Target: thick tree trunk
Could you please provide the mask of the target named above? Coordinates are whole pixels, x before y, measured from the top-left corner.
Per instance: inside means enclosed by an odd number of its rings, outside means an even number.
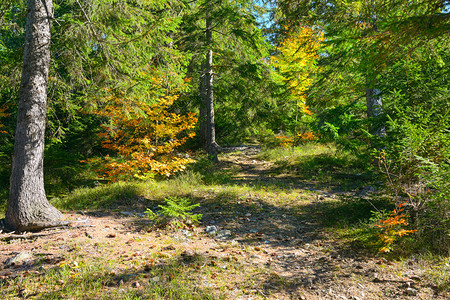
[[[37,230],[48,227],[59,225],[62,215],[58,210],[49,204],[45,195],[43,175],[44,139],[46,116],[46,107],[49,64],[50,60],[51,24],[53,13],[52,0],[28,0],[28,8],[23,65],[18,107],[17,126],[15,134],[15,141],[8,207],[6,214],[6,224],[9,228],[20,231],[29,230]]]
[[[203,139],[204,139],[203,145],[205,150],[211,157],[213,161],[218,161],[217,154],[220,148],[215,139],[214,107],[214,103],[213,82],[214,78],[213,73],[213,64],[212,37],[212,20],[208,17],[206,21],[206,43],[208,50],[207,56],[204,65],[204,71],[202,81],[202,86],[201,91],[203,112],[201,108],[200,112],[204,114],[200,116],[201,121],[203,121],[205,125],[201,125],[200,129],[205,131]]]

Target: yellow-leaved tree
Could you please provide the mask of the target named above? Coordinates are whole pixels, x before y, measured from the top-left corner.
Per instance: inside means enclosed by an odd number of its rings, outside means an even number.
[[[169,176],[184,169],[186,164],[193,161],[187,154],[177,153],[176,148],[183,144],[194,135],[193,129],[197,121],[195,114],[180,115],[169,111],[173,103],[179,96],[171,95],[160,96],[152,105],[133,96],[128,96],[121,92],[108,95],[99,100],[99,104],[94,113],[104,118],[106,122],[102,125],[103,131],[100,135],[103,139],[102,147],[111,150],[114,155],[91,159],[87,161],[103,166],[95,171],[100,177],[114,181],[121,179],[125,180],[130,178],[145,179],[150,178],[157,174],[164,176]]]
[[[324,38],[324,33],[307,26],[302,27],[286,33],[286,37],[276,49],[278,53],[271,57],[271,63],[275,68],[274,77],[274,81],[283,87],[288,93],[288,102],[293,103],[301,110],[296,114],[296,118],[313,114],[306,104],[306,92],[313,82],[312,75],[318,71],[317,61],[319,53],[319,49]],[[302,138],[305,134],[305,132],[302,133],[296,132],[297,137]],[[307,133],[306,136],[311,140],[311,133]]]

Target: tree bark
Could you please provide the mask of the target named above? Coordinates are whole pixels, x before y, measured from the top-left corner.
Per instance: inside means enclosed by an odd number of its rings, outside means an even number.
[[[376,117],[383,113],[382,105],[382,99],[380,94],[381,94],[380,90],[376,88],[367,88],[366,91],[366,99],[367,117],[370,118]],[[374,134],[380,136],[380,137],[385,135],[385,130],[384,126],[381,126],[376,124],[372,124],[368,131],[372,134]]]
[[[205,72],[206,67],[205,66],[205,62],[207,61],[204,61],[201,66],[201,70],[200,87],[199,85],[200,91],[200,102],[199,121],[200,125],[199,132],[200,144],[199,146],[206,151],[207,147],[207,109],[206,111],[207,103],[207,88]]]
[[[376,73],[372,70],[368,70],[367,80],[366,97],[366,101],[367,117],[370,118],[376,117],[382,114],[383,110],[382,103],[381,91],[376,87]],[[371,134],[375,134],[381,137],[385,134],[385,127],[376,124],[370,126],[369,131]],[[378,33],[378,18],[376,14],[377,13],[373,13],[369,22],[371,24],[373,33]],[[376,11],[372,0],[370,2],[373,11]]]
[[[15,135],[15,140],[8,206],[5,219],[7,227],[18,231],[37,230],[61,224],[62,214],[47,201],[44,188],[43,167],[48,77],[50,59],[51,25],[53,14],[52,0],[28,0],[28,8],[22,74],[19,96],[17,124]]]
[[[205,60],[201,92],[203,110],[200,110],[201,115],[199,119],[205,123],[200,128],[203,133],[202,139],[204,139],[203,146],[205,150],[212,160],[218,162],[217,153],[220,148],[215,139],[214,107],[214,100],[213,83],[214,79],[213,72],[213,56],[212,45],[213,41],[212,36],[212,19],[208,16],[206,19],[206,43],[208,51],[207,56]]]
[[[367,88],[366,91],[366,98],[367,116],[370,117],[375,117],[381,114],[382,112],[382,99],[380,95],[380,90],[376,88]]]

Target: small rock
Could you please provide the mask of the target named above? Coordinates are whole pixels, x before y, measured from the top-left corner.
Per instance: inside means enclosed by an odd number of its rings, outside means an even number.
[[[26,251],[23,251],[19,253],[10,258],[9,258],[4,262],[5,266],[9,266],[24,262],[29,261],[33,258],[33,254]]]
[[[263,258],[259,255],[255,255],[257,254],[253,255],[252,254],[251,258],[255,259],[259,259]]]
[[[211,235],[215,235],[217,232],[217,227],[214,225],[210,226],[207,226],[205,230],[205,232]]]
[[[132,217],[135,215],[133,212],[121,211],[120,213],[123,215],[127,216]]]
[[[250,228],[249,233],[257,233],[260,231],[257,229],[251,229]]]
[[[220,239],[226,239],[231,238],[232,233],[231,232],[230,230],[221,230],[217,232],[217,238]]]
[[[383,281],[379,278],[377,273],[374,273],[373,275],[374,277],[372,281],[372,282],[377,283],[379,283]]]
[[[132,287],[139,288],[141,286],[139,282],[138,283],[137,281],[133,283],[132,286]]]
[[[416,289],[412,288],[407,288],[404,292],[405,295],[410,296],[416,296],[418,292]]]

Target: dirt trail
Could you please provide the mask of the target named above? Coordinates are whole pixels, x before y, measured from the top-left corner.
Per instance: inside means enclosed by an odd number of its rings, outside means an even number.
[[[294,198],[284,204],[274,205],[275,199],[265,200],[261,193],[249,191],[246,196],[234,201],[224,202],[227,198],[226,190],[200,193],[193,195],[202,201],[203,224],[192,231],[171,232],[148,230],[148,220],[138,211],[125,208],[121,211],[65,212],[66,219],[74,221],[71,228],[45,231],[51,235],[0,241],[0,280],[4,282],[18,276],[39,276],[65,262],[80,259],[91,261],[101,257],[119,261],[113,272],[124,274],[128,269],[147,264],[157,254],[160,262],[178,255],[201,255],[209,258],[209,265],[219,261],[227,264],[231,257],[241,264],[240,272],[257,269],[263,274],[244,292],[239,287],[238,272],[228,279],[229,288],[226,294],[228,299],[440,299],[446,299],[450,295],[437,291],[425,278],[426,268],[412,258],[403,262],[389,261],[382,258],[359,253],[341,244],[328,234],[304,212],[295,208],[295,201],[306,201]],[[229,152],[221,157],[220,169],[233,171],[233,180],[238,183],[268,183],[281,179],[269,175],[271,164],[257,159],[258,148],[247,147],[240,149],[224,149]],[[10,264],[8,260],[21,252],[28,252],[32,256],[23,262]],[[319,199],[320,192],[311,191],[305,183],[301,185],[307,189],[311,208]],[[130,287],[139,286],[134,279],[123,282],[123,275],[121,283]],[[212,234],[205,233],[206,226],[214,226]],[[1,233],[0,238],[7,239],[9,234]],[[221,192],[225,194],[217,201]]]

